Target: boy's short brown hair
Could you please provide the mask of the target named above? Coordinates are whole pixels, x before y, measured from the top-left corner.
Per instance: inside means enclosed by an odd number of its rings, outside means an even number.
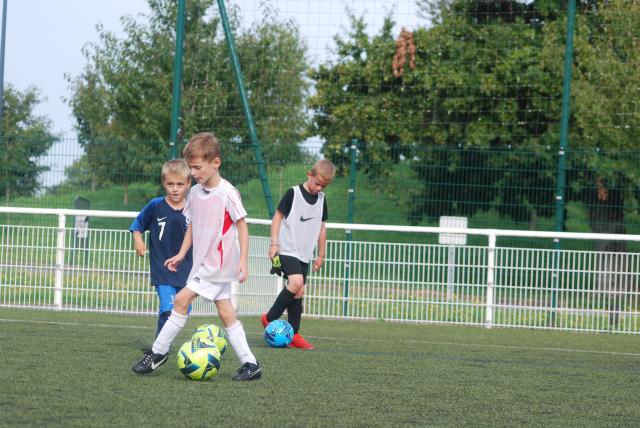
[[[209,132],[203,132],[193,135],[183,150],[183,157],[188,161],[195,158],[200,158],[206,161],[212,161],[217,158],[221,158],[221,154],[220,143],[213,133]]]
[[[190,170],[187,164],[184,159],[175,159],[167,161],[163,166],[162,169],[162,181],[164,182],[166,177],[169,175],[175,175],[180,177],[186,180],[190,175]]]
[[[330,161],[325,159],[321,159],[316,162],[313,166],[310,172],[314,176],[320,176],[326,179],[333,179],[335,175],[335,168],[334,164]]]

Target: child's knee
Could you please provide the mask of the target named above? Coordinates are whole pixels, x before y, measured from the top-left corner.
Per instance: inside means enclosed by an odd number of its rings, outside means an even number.
[[[305,284],[303,283],[296,283],[294,284],[288,284],[290,285],[288,288],[290,292],[294,294],[294,298],[298,299],[303,297],[304,296],[305,288]]]
[[[235,309],[229,299],[223,299],[215,302],[219,318],[222,320],[224,326],[227,327],[233,324],[237,321],[237,317]]]
[[[287,289],[292,293],[296,295],[300,292],[304,293],[304,283],[302,278],[300,275],[300,279],[296,278],[295,280],[291,280],[288,282]]]
[[[176,298],[173,305],[173,310],[181,314],[185,315],[187,314],[190,303],[189,299],[177,297]]]

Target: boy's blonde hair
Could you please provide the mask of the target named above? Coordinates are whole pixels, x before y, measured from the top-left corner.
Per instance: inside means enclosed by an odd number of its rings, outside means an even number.
[[[183,157],[188,161],[195,158],[200,158],[206,161],[212,161],[217,158],[221,158],[221,154],[220,143],[213,133],[207,132],[203,132],[193,135],[183,150]]]
[[[326,179],[333,179],[335,175],[336,170],[334,165],[330,160],[323,159],[316,162],[313,166],[310,172],[314,176],[320,176]]]
[[[163,166],[162,169],[162,181],[164,182],[166,177],[169,175],[173,175],[178,176],[186,180],[190,175],[190,170],[187,164],[184,159],[175,159],[167,161]]]

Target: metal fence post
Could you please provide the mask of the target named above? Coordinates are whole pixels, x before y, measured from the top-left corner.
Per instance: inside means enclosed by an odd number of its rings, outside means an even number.
[[[3,123],[4,111],[4,85],[5,51],[6,29],[7,4],[7,0],[3,0],[2,19],[2,26],[0,38],[0,124]],[[1,125],[0,127],[0,142],[3,136],[3,130]]]
[[[185,6],[186,0],[179,0],[178,4],[176,28],[176,42],[174,55],[173,88],[171,119],[170,139],[169,143],[170,147],[170,158],[174,160],[177,156],[176,142],[179,128],[180,106],[182,73],[185,17]]]
[[[229,22],[224,2],[224,0],[217,0],[218,6],[227,44],[230,54],[230,58],[233,66],[235,78],[237,83],[241,101],[247,124],[258,168],[269,219],[275,214],[275,207],[273,203],[265,161],[257,135],[257,131],[244,83],[244,79]]]
[[[562,111],[560,127],[560,140],[558,154],[558,164],[557,187],[555,199],[555,230],[559,232],[564,231],[565,227],[565,207],[566,203],[565,199],[566,183],[566,166],[568,154],[568,138],[570,107],[571,80],[573,61],[573,37],[575,22],[576,4],[576,0],[568,0],[566,41],[564,63],[563,93],[562,100]],[[555,265],[554,270],[552,298],[551,304],[552,308],[550,321],[551,325],[555,325],[557,302],[557,290],[559,286],[559,265]],[[555,250],[554,261],[559,261],[559,252],[561,248],[561,243],[560,239],[554,239],[554,248]]]
[[[485,322],[485,328],[492,328],[493,324],[494,292],[493,288],[495,279],[495,258],[496,234],[489,234],[488,239],[487,273],[486,303]]]
[[[66,215],[62,213],[58,213],[58,220],[57,239],[56,252],[55,274],[54,291],[54,305],[56,309],[62,309],[63,295],[63,276],[64,270],[65,248]]]
[[[350,177],[348,193],[348,204],[347,223],[353,223],[353,218],[355,195],[358,141],[357,139],[352,139],[350,147],[350,156],[351,160],[350,165]],[[352,259],[352,230],[348,229],[346,232],[346,241],[345,272],[343,292],[343,316],[348,316],[349,285]]]

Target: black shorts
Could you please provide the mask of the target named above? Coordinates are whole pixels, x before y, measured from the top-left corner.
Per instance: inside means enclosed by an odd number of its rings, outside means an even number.
[[[296,257],[284,255],[280,255],[281,266],[284,278],[286,278],[290,275],[299,274],[303,275],[303,283],[306,284],[306,280],[308,271],[309,263],[305,263],[296,258]]]

